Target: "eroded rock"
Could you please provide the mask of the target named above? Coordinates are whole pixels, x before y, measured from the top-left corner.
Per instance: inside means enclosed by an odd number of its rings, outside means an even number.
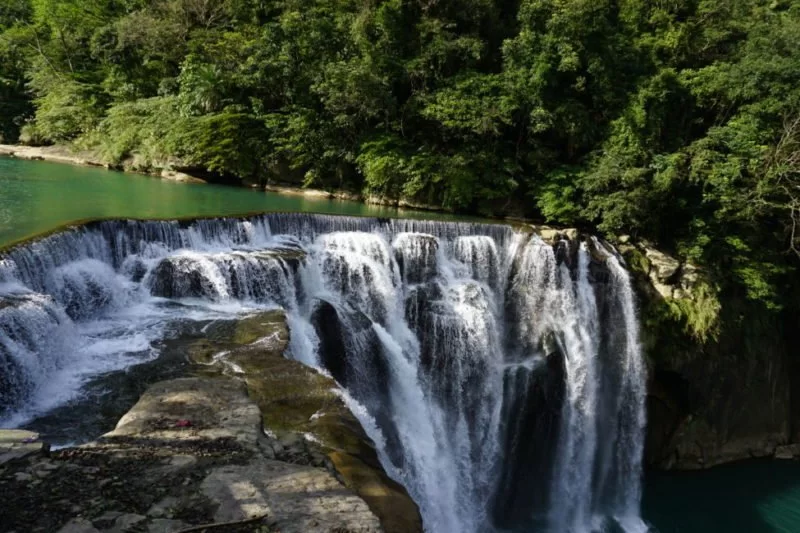
[[[331,531],[373,532],[381,531],[380,523],[362,499],[348,490],[325,470],[275,461],[266,461],[244,466],[233,465],[222,467],[211,472],[203,482],[201,490],[211,501],[220,502],[214,516],[215,522],[226,522],[239,521],[260,516],[269,516],[273,524],[283,533],[327,533]]]
[[[241,384],[231,380],[212,380],[196,378],[182,378],[152,385],[129,412],[122,417],[113,431],[105,435],[106,438],[127,437],[158,439],[169,441],[207,441],[228,439],[250,450],[256,450],[261,426],[261,417],[257,406],[247,398],[245,389]],[[191,426],[182,426],[178,423],[183,420],[189,422]]]
[[[5,507],[13,511],[3,525],[18,531],[59,531],[63,533],[95,533],[100,526],[104,532],[169,533],[195,525],[216,523],[217,519],[243,517],[232,509],[250,509],[256,500],[243,501],[239,496],[247,483],[256,487],[267,506],[264,515],[251,525],[279,524],[281,531],[324,533],[332,531],[380,531],[380,521],[367,504],[326,469],[274,460],[262,453],[264,436],[260,410],[247,395],[245,384],[224,377],[176,379],[152,385],[112,431],[96,441],[77,448],[58,450],[51,459],[32,456],[21,457],[12,468],[0,469],[0,495]],[[41,488],[26,476],[21,478],[16,474],[47,473]],[[248,499],[259,495],[247,491]]]
[[[666,284],[674,280],[681,266],[680,261],[656,249],[649,247],[645,247],[644,252],[652,267],[651,274],[651,278],[655,277],[655,281]]]
[[[534,226],[534,229],[538,234],[542,240],[550,244],[553,244],[563,239],[571,241],[575,241],[579,238],[580,232],[575,228],[553,228],[546,226]]]
[[[338,387],[333,380],[298,362],[283,357],[290,339],[283,311],[268,311],[244,319],[228,326],[216,329],[198,345],[192,356],[204,362],[213,360],[214,354],[225,353],[218,361],[224,369],[234,365],[238,370],[234,375],[246,383],[249,395],[260,408],[264,426],[272,437],[261,444],[270,447],[263,452],[281,461],[304,465],[329,467],[343,483],[361,497],[379,518],[383,529],[389,533],[422,531],[421,520],[418,509],[403,487],[389,478],[381,466],[374,445],[336,391]]]
[[[800,457],[800,444],[792,444],[788,445],[778,446],[775,450],[774,458],[778,459],[786,460],[795,458]]]
[[[127,533],[132,532],[136,529],[136,525],[147,519],[147,517],[139,514],[131,513],[126,513],[119,516],[114,523],[114,524],[109,533]]]
[[[148,524],[148,533],[174,533],[187,528],[188,524],[180,520],[166,519],[156,519]]]

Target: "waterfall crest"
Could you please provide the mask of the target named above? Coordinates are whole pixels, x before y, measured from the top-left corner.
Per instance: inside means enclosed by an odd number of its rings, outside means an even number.
[[[345,390],[347,401],[377,444],[386,471],[405,486],[420,508],[427,532],[546,531],[559,532],[648,531],[638,514],[644,425],[645,370],[640,347],[634,298],[627,272],[612,249],[594,239],[548,245],[538,237],[500,225],[376,219],[299,214],[272,214],[259,217],[178,222],[107,221],[60,233],[11,250],[0,259],[0,418],[11,425],[77,393],[87,376],[157,357],[157,341],[169,336],[168,321],[176,316],[227,316],[278,305],[286,311],[291,331],[290,356],[332,375]]]

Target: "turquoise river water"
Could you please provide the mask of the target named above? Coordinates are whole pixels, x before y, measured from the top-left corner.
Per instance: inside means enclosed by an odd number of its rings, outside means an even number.
[[[319,213],[381,217],[408,217],[451,220],[462,218],[439,213],[404,210],[349,201],[305,197],[301,195],[282,195],[241,188],[212,185],[179,183],[142,175],[110,171],[103,169],[0,157],[0,247],[21,239],[49,231],[68,223],[95,218],[124,218],[153,219],[218,216],[273,211],[311,212]]]

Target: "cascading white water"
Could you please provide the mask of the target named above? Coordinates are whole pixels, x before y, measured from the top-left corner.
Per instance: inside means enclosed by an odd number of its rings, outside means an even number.
[[[244,220],[207,220],[186,224],[171,222],[102,222],[13,249],[0,262],[0,417],[13,424],[53,404],[37,400],[37,392],[59,384],[62,399],[78,393],[86,376],[157,356],[156,341],[169,333],[164,324],[174,317],[232,316],[267,307],[284,307],[291,332],[290,356],[331,373],[346,391],[345,398],[377,444],[386,471],[405,486],[420,507],[426,530],[433,532],[536,531],[571,532],[603,531],[613,524],[627,532],[647,531],[638,514],[644,423],[644,374],[633,295],[628,275],[616,256],[596,240],[550,244],[506,226],[365,219],[295,214],[276,214]],[[60,349],[29,341],[44,332]],[[71,379],[62,379],[66,367]]]

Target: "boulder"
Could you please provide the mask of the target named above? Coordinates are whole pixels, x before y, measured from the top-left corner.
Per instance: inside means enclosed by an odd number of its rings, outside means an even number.
[[[160,174],[160,177],[167,180],[180,182],[185,183],[191,183],[202,184],[207,183],[207,181],[198,177],[190,175],[186,173],[172,170],[163,169]]]
[[[219,502],[213,521],[220,523],[245,520],[261,516],[269,516],[272,523],[281,533],[328,533],[332,531],[375,533],[382,531],[379,521],[362,499],[348,490],[325,470],[275,461],[265,461],[257,464],[224,466],[212,471],[203,481],[201,491],[209,500]]]
[[[665,284],[655,280],[653,280],[652,285],[656,292],[662,297],[666,299],[670,299],[673,298],[675,289],[672,285]]]
[[[679,282],[679,286],[686,295],[691,295],[692,291],[696,288],[698,283],[701,279],[701,274],[699,268],[694,265],[689,263],[682,264]]]
[[[560,240],[565,239],[571,241],[577,241],[580,234],[576,228],[565,228],[561,229],[544,226],[534,227],[542,240],[550,244],[554,244]]]
[[[652,267],[651,276],[656,281],[666,284],[670,284],[674,281],[681,265],[678,260],[652,247],[646,247],[644,252]]]
[[[195,297],[216,300],[220,298],[219,291],[211,277],[208,264],[203,262],[192,256],[185,256],[177,255],[162,259],[150,272],[147,282],[153,295],[168,298],[176,298]]]

